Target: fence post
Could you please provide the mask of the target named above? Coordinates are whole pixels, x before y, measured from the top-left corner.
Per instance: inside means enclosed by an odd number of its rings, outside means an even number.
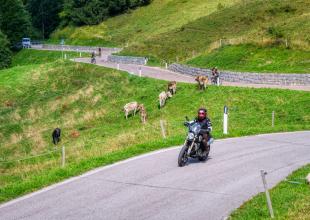
[[[270,196],[267,184],[266,178],[267,172],[263,170],[261,170],[261,174],[263,183],[266,196],[268,207],[271,218],[274,218],[274,214],[272,204],[270,197]]]
[[[139,70],[139,77],[142,77],[142,67],[140,65]]]
[[[275,117],[275,113],[276,112],[272,111],[272,127],[274,127]]]
[[[223,121],[223,134],[227,135],[228,133],[228,107],[226,106],[224,106],[224,110]]]
[[[65,146],[62,146],[62,167],[66,166],[65,165]]]
[[[165,129],[164,120],[160,120],[160,124],[163,138],[165,139],[166,138],[166,134]]]

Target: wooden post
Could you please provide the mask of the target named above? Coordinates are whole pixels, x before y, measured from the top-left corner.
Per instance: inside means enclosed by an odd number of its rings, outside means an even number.
[[[270,196],[267,184],[266,178],[267,172],[266,172],[263,170],[261,170],[261,174],[264,187],[265,191],[266,197],[267,202],[269,211],[271,218],[274,218],[274,214],[272,204],[270,197]]]
[[[272,127],[274,127],[275,117],[275,113],[276,112],[272,111]]]
[[[163,138],[165,139],[166,138],[166,134],[165,129],[164,120],[160,120],[160,124]]]
[[[65,167],[65,146],[62,146],[62,167]]]

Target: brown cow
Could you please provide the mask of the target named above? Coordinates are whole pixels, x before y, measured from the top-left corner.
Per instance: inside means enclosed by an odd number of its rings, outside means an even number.
[[[144,125],[145,124],[147,119],[147,113],[145,108],[143,104],[139,104],[138,110],[140,110],[140,113],[141,121]]]
[[[198,76],[195,78],[195,81],[199,82],[198,83],[198,88],[201,90],[205,90],[207,87],[208,81],[208,77],[206,76]]]
[[[170,81],[168,84],[168,89],[167,89],[172,95],[176,94],[177,84],[177,82],[175,81]]]

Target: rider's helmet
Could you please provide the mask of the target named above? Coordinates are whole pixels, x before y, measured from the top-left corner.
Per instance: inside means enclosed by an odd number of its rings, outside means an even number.
[[[206,119],[207,115],[207,109],[205,108],[200,108],[198,111],[198,117],[197,117],[199,121],[201,121],[205,119]]]

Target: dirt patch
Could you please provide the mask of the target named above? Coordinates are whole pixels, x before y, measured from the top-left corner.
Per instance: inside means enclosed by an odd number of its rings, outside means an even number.
[[[78,138],[80,135],[81,134],[77,131],[75,130],[71,132],[70,135],[71,138]]]

